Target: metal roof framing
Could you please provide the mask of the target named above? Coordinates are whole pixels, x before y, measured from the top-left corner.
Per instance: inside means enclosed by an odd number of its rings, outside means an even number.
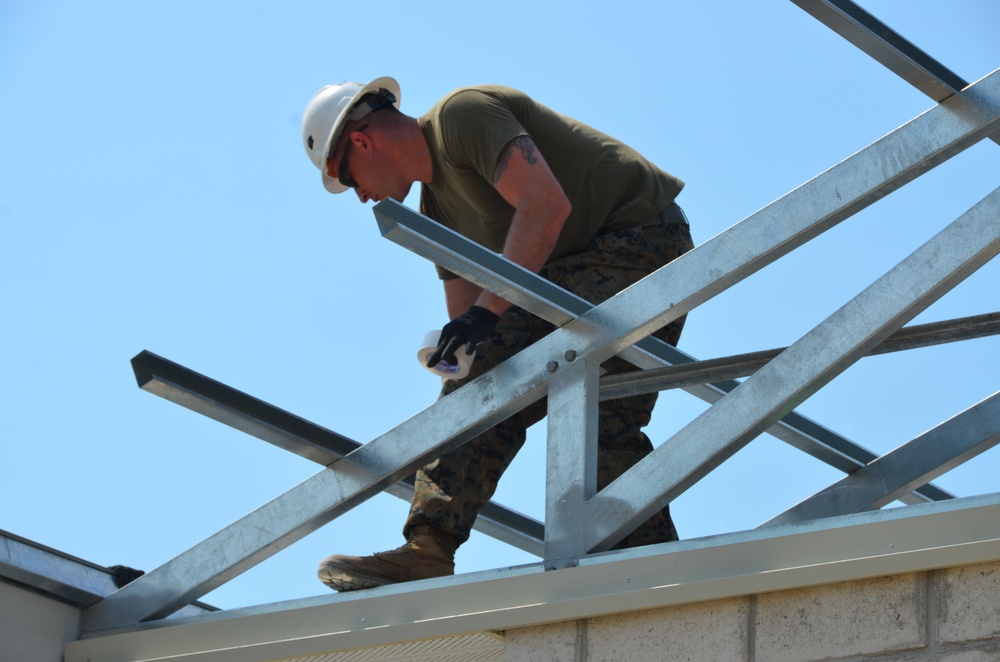
[[[996,315],[899,331],[908,321],[1000,252],[1000,188],[996,189],[790,347],[754,357],[735,357],[705,365],[648,335],[977,142],[995,136],[1000,126],[1000,69],[970,85],[849,0],[792,0],[939,103],[927,111],[607,301],[593,306],[389,199],[374,208],[383,235],[552,322],[559,328],[510,360],[363,446],[144,351],[132,361],[142,388],[327,466],[319,473],[191,549],[87,608],[82,617],[86,638],[67,647],[67,662],[162,659],[222,662],[286,658],[331,650],[496,629],[1000,558],[1000,494],[958,499],[925,483],[1000,441],[1000,394],[996,394],[881,458],[794,412],[794,408],[859,359],[883,345],[929,342],[996,332]],[[487,533],[544,556],[540,564],[365,591],[158,621],[381,491],[407,496],[406,477],[424,463],[542,397],[549,398],[546,525],[493,504],[486,520]],[[845,472],[848,476],[753,531],[602,554],[631,530],[765,430]],[[714,404],[609,487],[595,491],[596,402],[616,389],[680,387]],[[598,365],[618,353],[647,372],[601,382]],[[896,498],[916,505],[883,511],[875,510]],[[674,364],[690,364],[682,381]],[[748,374],[747,380],[705,383]]]

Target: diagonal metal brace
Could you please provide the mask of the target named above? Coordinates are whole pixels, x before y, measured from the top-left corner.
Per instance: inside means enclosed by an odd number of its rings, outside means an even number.
[[[1000,443],[1000,393],[996,393],[828,487],[761,525],[765,527],[867,511],[882,508],[914,485],[932,480]]]

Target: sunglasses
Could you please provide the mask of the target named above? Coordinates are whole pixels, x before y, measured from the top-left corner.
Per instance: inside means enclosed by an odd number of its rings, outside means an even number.
[[[349,141],[344,151],[341,161],[337,170],[338,175],[337,178],[342,185],[350,189],[356,189],[359,185],[349,172],[349,166],[348,159],[351,146]],[[363,131],[368,128],[368,124],[365,124],[354,130],[359,131]],[[332,158],[328,162],[328,171],[329,171]]]

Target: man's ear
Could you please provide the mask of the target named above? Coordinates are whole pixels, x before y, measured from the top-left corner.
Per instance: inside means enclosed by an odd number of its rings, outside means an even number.
[[[350,135],[350,139],[356,149],[370,153],[372,148],[370,130],[366,128],[362,130],[353,130]]]

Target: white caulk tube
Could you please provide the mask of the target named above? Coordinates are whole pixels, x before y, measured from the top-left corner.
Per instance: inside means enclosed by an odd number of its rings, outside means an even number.
[[[454,365],[443,360],[433,367],[428,367],[427,362],[431,356],[437,349],[440,336],[440,330],[429,331],[425,336],[417,357],[422,367],[444,379],[461,379],[468,375],[476,353],[466,354],[464,346],[459,348],[455,353],[458,364]]]

